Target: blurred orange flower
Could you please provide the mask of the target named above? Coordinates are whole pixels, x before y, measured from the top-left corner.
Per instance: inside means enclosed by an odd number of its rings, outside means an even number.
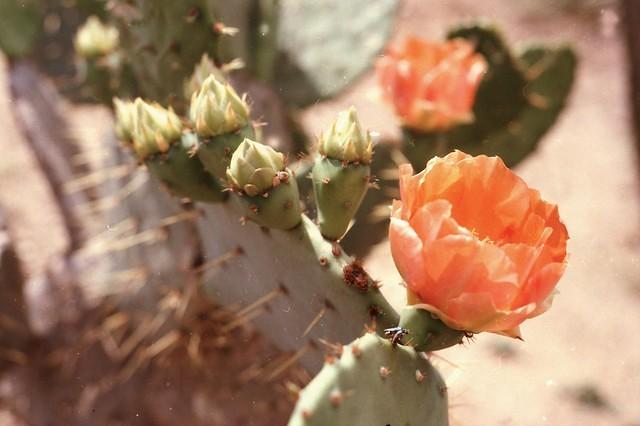
[[[385,99],[393,105],[396,113],[406,126],[417,130],[428,131],[445,130],[453,125],[473,121],[472,109],[477,89],[481,80],[487,69],[487,64],[483,56],[474,52],[474,46],[462,38],[439,43],[430,42],[414,37],[409,37],[401,45],[389,47],[386,53],[376,64],[377,74]]]
[[[538,191],[529,188],[524,181],[507,168],[499,157],[473,156],[457,151],[442,158],[437,157],[429,161],[425,170],[414,176],[410,164],[400,166],[400,201],[394,200],[389,235],[393,259],[409,290],[415,304],[429,310],[452,328],[474,332],[489,331],[519,338],[519,323],[545,312],[550,307],[554,288],[564,272],[566,264],[568,232],[560,219],[557,206],[543,201]]]

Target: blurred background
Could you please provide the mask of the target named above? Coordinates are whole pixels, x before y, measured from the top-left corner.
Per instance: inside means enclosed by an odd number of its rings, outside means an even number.
[[[634,104],[640,83],[633,78],[640,64],[640,7],[636,2],[559,0],[516,2],[506,0],[401,0],[393,22],[393,41],[411,34],[439,40],[451,26],[480,17],[498,25],[511,45],[540,41],[573,45],[579,60],[574,85],[563,112],[534,152],[516,166],[516,172],[547,199],[558,204],[571,237],[569,268],[560,282],[552,310],[522,327],[524,342],[481,333],[465,345],[438,352],[432,359],[449,385],[451,425],[640,425],[640,340],[635,329],[640,322],[640,178],[638,163],[637,111]],[[38,292],[37,278],[59,273],[58,259],[73,245],[50,175],[36,155],[46,155],[46,141],[37,146],[27,140],[39,131],[24,124],[40,112],[32,105],[14,100],[8,81],[26,64],[0,56],[0,207],[0,243],[11,242],[20,265],[27,292]],[[8,366],[0,367],[0,425],[52,424],[182,424],[178,415],[164,416],[150,413],[174,398],[159,381],[145,388],[151,396],[131,408],[111,401],[120,416],[97,418],[87,414],[101,397],[82,374],[65,380],[30,371],[27,360],[7,351]],[[316,135],[332,121],[337,111],[356,105],[363,125],[386,139],[400,138],[399,122],[380,99],[371,67],[337,96],[296,109],[296,116],[307,134]],[[84,141],[99,140],[110,127],[109,111],[103,106],[73,104],[59,97],[58,110],[70,125],[68,137]],[[383,292],[399,307],[405,296],[386,243],[381,241],[365,256],[364,263],[371,275],[383,281]],[[74,388],[58,392],[65,397],[38,399],[26,376],[44,385]],[[10,297],[8,280],[17,280],[18,273],[3,256],[0,273],[0,297]],[[222,419],[199,417],[200,424],[227,424]],[[59,309],[35,320],[46,323],[52,316],[69,314]],[[49,18],[48,25],[55,30],[55,18]],[[193,410],[203,409],[191,401]]]

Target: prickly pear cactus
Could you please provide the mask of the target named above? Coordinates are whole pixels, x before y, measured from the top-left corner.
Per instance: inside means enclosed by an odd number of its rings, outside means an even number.
[[[231,96],[229,90],[211,83],[220,90],[211,90],[209,100],[196,100],[205,96],[202,91],[195,94],[192,116],[196,123],[177,120],[172,110],[138,100],[132,103],[116,101],[117,133],[125,142],[124,149],[134,151],[147,167],[148,171],[175,195],[209,203],[197,206],[201,214],[195,212],[173,213],[181,208],[176,204],[167,217],[155,220],[170,232],[180,216],[189,215],[189,221],[177,230],[195,222],[202,262],[193,271],[183,270],[187,280],[201,281],[213,301],[226,306],[240,306],[236,320],[239,325],[255,319],[256,327],[280,349],[293,352],[293,360],[314,371],[322,361],[321,340],[350,341],[366,327],[388,328],[398,324],[398,315],[381,294],[377,284],[355,259],[350,258],[337,243],[325,239],[316,225],[302,213],[294,170],[288,169],[284,155],[261,143],[246,138],[238,147],[227,146],[231,158],[224,176],[217,176],[219,182],[226,186],[227,191],[210,182],[191,178],[202,174],[204,160],[196,152],[205,144],[215,143],[210,137],[226,140],[247,124],[245,114],[241,117],[233,110],[245,111],[246,106],[239,96]],[[359,126],[352,111],[346,126],[338,132],[327,152],[341,152],[347,160],[371,160],[371,142]],[[135,246],[142,253],[152,250],[173,250],[163,239]],[[140,195],[150,206],[159,195],[156,190]],[[205,198],[201,195],[206,188],[220,198]],[[222,105],[221,109],[205,108],[202,114],[198,105]],[[196,134],[182,127],[195,128]],[[153,268],[164,268],[165,264],[160,263]],[[120,261],[117,268],[125,268]],[[127,202],[137,201],[128,197]]]
[[[322,370],[301,393],[288,426],[336,425],[341,426],[397,425],[417,426],[426,425],[441,426],[448,425],[447,388],[441,377],[422,354],[410,348],[394,344],[374,334],[368,333],[341,349],[339,353],[328,357]]]
[[[454,29],[448,34],[448,38],[465,38],[471,41],[488,62],[489,68],[478,89],[473,109],[475,117],[474,123],[456,126],[445,132],[425,133],[404,129],[405,144],[404,153],[416,168],[424,168],[424,160],[457,149],[474,154],[500,155],[510,167],[521,161],[534,150],[542,137],[555,122],[565,104],[573,83],[577,59],[573,50],[568,46],[552,47],[535,46],[512,54],[502,36],[494,27],[482,24],[473,24]]]
[[[354,109],[343,112],[321,137],[309,171],[315,200],[316,222],[304,213],[296,173],[285,154],[262,142],[256,123],[251,121],[250,101],[237,93],[217,66],[239,55],[259,78],[277,85],[290,105],[301,105],[335,94],[367,67],[388,37],[397,0],[386,0],[366,5],[361,1],[300,2],[285,0],[226,2],[207,0],[186,3],[169,0],[115,0],[108,3],[109,19],[118,29],[93,17],[76,36],[76,50],[87,62],[87,83],[104,85],[95,97],[103,102],[124,89],[125,75],[131,78],[126,95],[139,94],[161,103],[116,100],[116,134],[123,144],[117,150],[112,142],[106,148],[105,168],[87,180],[105,180],[95,191],[106,197],[86,208],[104,215],[107,225],[76,256],[91,260],[86,276],[104,278],[93,290],[98,297],[116,294],[118,287],[141,286],[141,291],[115,300],[119,307],[130,306],[163,315],[170,292],[204,296],[231,311],[223,335],[249,323],[288,357],[261,379],[271,381],[295,364],[313,373],[324,367],[302,393],[289,425],[447,425],[447,388],[422,351],[437,350],[460,343],[467,334],[449,328],[425,311],[406,308],[400,317],[380,292],[379,285],[341,245],[373,179],[372,140],[361,126]],[[554,122],[570,90],[576,61],[571,49],[534,47],[515,55],[500,36],[492,27],[472,25],[451,31],[449,38],[468,38],[490,66],[473,105],[475,121],[443,131],[427,133],[405,130],[405,154],[420,168],[430,156],[459,148],[471,153],[499,154],[511,165],[521,160]],[[326,359],[321,345],[337,348],[365,331],[370,331]],[[9,48],[21,53],[34,37],[30,32]],[[378,336],[384,330],[391,340]]]

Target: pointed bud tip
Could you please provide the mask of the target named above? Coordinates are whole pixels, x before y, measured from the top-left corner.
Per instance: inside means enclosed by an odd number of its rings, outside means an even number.
[[[212,137],[222,134],[234,132],[243,127],[248,125],[250,121],[250,114],[248,105],[227,82],[222,82],[212,73],[204,81],[200,89],[191,96],[190,117],[193,122],[203,124],[195,128],[199,136],[206,137]]]
[[[372,155],[372,146],[370,134],[361,127],[357,115],[356,108],[352,106],[348,109],[340,112],[328,131],[321,134],[319,141],[319,152],[324,156],[346,162],[357,162],[366,164],[370,163]]]
[[[166,109],[157,103],[148,103],[137,97],[133,103],[134,110],[132,138],[134,141],[134,147],[140,158],[144,158],[152,154],[160,152],[166,152],[171,144],[181,137],[183,127],[180,119],[171,108]]]

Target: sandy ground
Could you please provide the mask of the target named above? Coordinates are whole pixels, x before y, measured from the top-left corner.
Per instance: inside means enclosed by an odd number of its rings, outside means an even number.
[[[524,343],[500,337],[481,334],[475,342],[439,353],[444,360],[436,360],[447,379],[450,389],[452,425],[640,425],[640,343],[635,328],[640,320],[640,190],[631,129],[624,46],[615,26],[618,17],[612,8],[579,17],[540,7],[532,11],[532,6],[506,0],[410,1],[406,1],[398,21],[399,35],[411,33],[438,39],[447,27],[467,18],[483,16],[499,22],[512,42],[533,39],[572,42],[579,51],[581,60],[578,78],[569,108],[538,151],[517,168],[519,173],[548,199],[558,203],[572,238],[570,267],[561,283],[554,306],[547,314],[523,325]],[[9,223],[29,273],[40,272],[47,258],[65,247],[57,215],[49,191],[17,133],[8,110],[12,107],[4,83],[0,87],[0,151],[6,154],[0,160],[0,203],[7,211]],[[375,85],[372,76],[367,76],[338,101],[317,105],[304,114],[305,123],[315,134],[330,121],[337,110],[352,104],[357,106],[366,125],[386,135],[397,132],[393,118],[384,107],[371,98]],[[386,282],[385,291],[400,305],[402,296],[386,244],[379,245],[367,263],[373,275]],[[4,63],[0,67],[0,81],[4,81]]]

